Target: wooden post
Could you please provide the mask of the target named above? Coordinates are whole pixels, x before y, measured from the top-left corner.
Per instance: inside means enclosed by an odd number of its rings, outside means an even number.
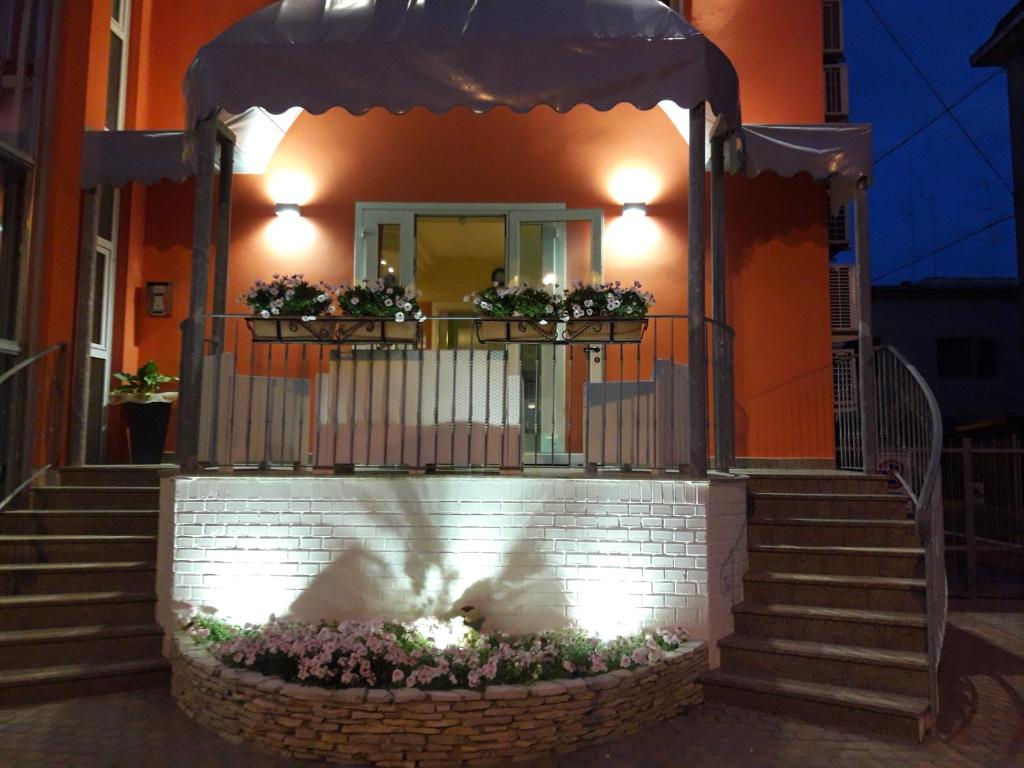
[[[69,465],[80,466],[86,463],[89,401],[90,352],[93,333],[92,323],[94,314],[96,245],[99,215],[98,190],[94,188],[82,192],[79,252],[72,361],[72,395],[69,432]]]
[[[860,409],[862,454],[865,474],[878,472],[878,429],[877,390],[875,374],[874,343],[872,327],[872,308],[869,221],[867,193],[868,180],[863,178],[858,181],[854,200],[856,226],[855,249],[859,313],[858,324]]]
[[[182,348],[180,368],[181,385],[178,405],[177,456],[180,467],[185,473],[197,470],[205,319],[207,307],[210,244],[212,236],[212,216],[214,169],[214,154],[216,146],[216,115],[212,114],[200,122],[196,129],[196,187],[194,207],[193,241],[190,289],[189,315],[182,325]]]
[[[712,264],[712,315],[716,323],[713,329],[714,347],[713,371],[714,393],[715,469],[726,472],[734,462],[735,428],[733,396],[731,342],[726,326],[727,320],[727,298],[726,294],[727,274],[725,236],[725,179],[724,136],[716,136],[711,139],[711,242]]]
[[[692,477],[703,478],[707,473],[707,367],[705,265],[706,232],[705,209],[706,180],[705,175],[705,106],[703,102],[690,109],[688,232],[688,312],[689,414],[689,466]]]
[[[233,136],[222,135],[218,138],[220,153],[220,168],[218,192],[217,224],[214,275],[213,314],[224,314],[226,309],[231,228],[233,172],[235,141]],[[212,336],[214,343],[214,353],[220,355],[224,350],[225,319],[217,317],[212,324]]]

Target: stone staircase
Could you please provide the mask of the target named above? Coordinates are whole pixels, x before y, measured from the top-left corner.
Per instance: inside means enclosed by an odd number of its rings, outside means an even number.
[[[59,486],[36,488],[32,496],[32,509],[0,511],[0,707],[30,704],[53,699],[138,688],[167,682],[169,668],[161,653],[162,631],[155,621],[155,575],[159,467],[98,467],[62,468]]]
[[[744,579],[744,602],[734,608],[735,633],[720,641],[721,667],[704,676],[706,700],[921,741],[930,725],[925,604],[924,558],[906,496],[889,494],[884,476],[767,473],[753,476],[749,484],[752,514],[748,526],[749,571]]]

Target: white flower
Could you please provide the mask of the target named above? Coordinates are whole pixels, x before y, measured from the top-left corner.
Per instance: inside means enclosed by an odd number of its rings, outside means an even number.
[[[593,305],[593,301],[594,300],[588,299],[584,301],[584,305],[587,307],[592,307]]]
[[[397,311],[394,318],[396,322],[400,323],[405,321],[405,316],[403,312],[399,311],[398,313]]]
[[[353,296],[350,300],[350,305],[355,306],[359,304],[359,299],[357,296]]]
[[[272,315],[278,315],[280,314],[280,310],[276,307],[272,307],[270,311]]]
[[[294,289],[290,288],[286,290],[285,295],[286,298],[290,298],[294,297],[295,293]]]
[[[317,296],[316,300],[321,303],[323,303],[329,300],[329,298],[326,294],[322,293]]]
[[[271,286],[269,289],[270,294],[276,296],[279,294],[279,288],[276,286]]]
[[[331,314],[335,314],[336,310],[336,306],[332,305],[328,307],[328,312]]]
[[[538,323],[538,325],[543,326],[547,325],[548,321],[545,319],[540,319]]]
[[[390,299],[386,299],[384,303],[386,307],[390,307],[394,305],[394,301]]]
[[[316,320],[316,316],[314,315],[306,315],[308,316],[303,316],[302,319],[305,322],[307,322]]]
[[[388,295],[392,295],[394,293],[394,289],[390,287],[389,286],[386,290],[386,294]]]
[[[271,314],[270,311],[266,310],[262,310],[259,315],[263,318],[270,318]]]
[[[587,309],[586,311],[586,315],[590,316],[593,315],[593,309]]]

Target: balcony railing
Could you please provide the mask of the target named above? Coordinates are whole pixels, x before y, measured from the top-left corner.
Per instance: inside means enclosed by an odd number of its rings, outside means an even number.
[[[683,471],[689,466],[688,319],[685,315],[650,315],[639,339],[637,326],[573,328],[557,323],[541,329],[515,320],[509,328],[478,328],[471,317],[434,317],[417,326],[408,322],[383,328],[378,321],[359,328],[349,318],[310,322],[292,319],[265,321],[254,339],[252,317],[219,315],[208,318],[213,337],[203,364],[198,466],[261,470],[279,468],[349,472],[357,468],[398,469],[421,473],[438,469],[484,469],[518,471],[526,467]],[[709,381],[714,375],[714,361],[731,361],[732,330],[708,319],[705,343],[709,351]],[[713,430],[714,420],[706,418],[700,428]],[[540,331],[544,339],[528,338]]]

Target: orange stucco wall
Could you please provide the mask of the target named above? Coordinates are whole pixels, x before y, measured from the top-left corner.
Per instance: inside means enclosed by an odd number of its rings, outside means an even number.
[[[604,115],[582,107],[562,117],[542,108],[522,117],[500,109],[482,117],[459,111],[440,117],[419,110],[401,117],[375,111],[358,119],[338,110],[319,117],[303,115],[281,145],[267,177],[284,170],[308,174],[315,191],[303,212],[316,234],[312,246],[296,253],[277,250],[266,235],[273,219],[267,178],[236,177],[230,297],[254,279],[281,270],[336,281],[351,280],[355,201],[460,202],[560,202],[572,207],[604,207],[611,229],[622,210],[608,183],[619,168],[650,170],[659,188],[650,194],[650,222],[657,232],[657,243],[643,254],[617,245],[610,231],[606,275],[613,279],[640,279],[658,294],[660,312],[685,311],[687,148],[661,111],[642,112],[624,106]],[[832,451],[830,360],[824,191],[805,179],[729,179],[730,319],[737,332],[738,449],[741,455],[831,458]],[[692,0],[691,19],[731,57],[740,75],[744,117],[747,122],[821,122],[823,111],[821,13],[819,0]],[[192,185],[165,185],[131,191],[122,218],[118,365],[131,366],[152,358],[172,373],[178,371],[179,322],[186,316],[192,217]],[[182,77],[198,46],[267,1],[135,0],[128,125],[140,128],[170,128],[183,125]],[[88,105],[78,107],[88,123],[103,110],[107,42],[95,39],[89,49]],[[142,293],[149,279],[173,282],[173,317],[152,319],[143,313]],[[77,188],[62,190],[66,220],[59,238],[63,244],[77,241],[77,220],[66,203],[77,196]],[[69,4],[87,18],[86,3]],[[65,155],[75,156],[71,130]],[[68,337],[58,322],[54,336]]]

